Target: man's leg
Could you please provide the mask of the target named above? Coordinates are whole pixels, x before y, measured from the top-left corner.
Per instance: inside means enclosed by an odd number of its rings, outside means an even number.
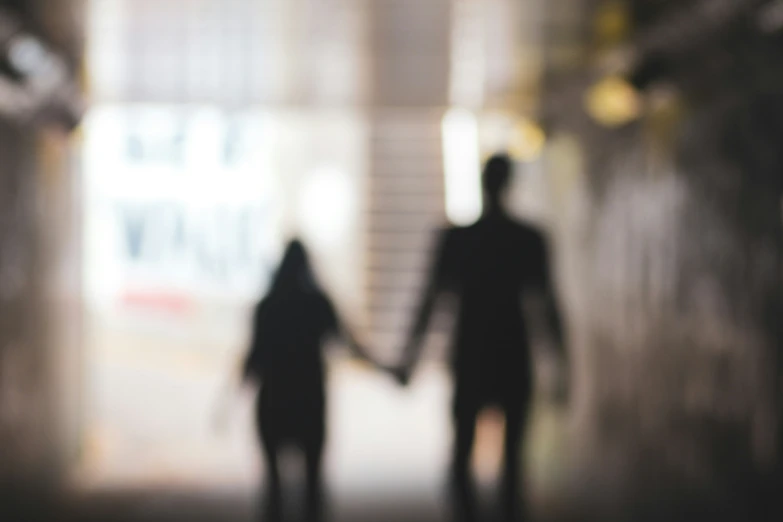
[[[452,493],[455,519],[462,522],[471,522],[476,520],[476,496],[470,467],[472,451],[474,443],[478,408],[474,407],[465,408],[459,405],[455,410],[455,437],[452,461]]]
[[[526,517],[524,500],[522,451],[524,450],[524,439],[528,409],[528,400],[521,404],[512,402],[512,406],[505,406],[506,423],[503,461],[502,494],[502,504],[505,520],[509,522],[516,522]]]

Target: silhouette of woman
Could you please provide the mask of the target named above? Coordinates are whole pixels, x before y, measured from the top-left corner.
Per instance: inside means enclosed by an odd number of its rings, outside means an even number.
[[[244,380],[260,383],[256,413],[260,440],[268,470],[267,514],[268,520],[280,520],[282,516],[282,496],[278,458],[281,448],[291,446],[302,451],[306,465],[306,513],[308,522],[321,518],[321,465],[325,434],[325,368],[322,353],[324,344],[328,337],[339,335],[348,341],[354,352],[363,358],[368,359],[363,349],[359,347],[341,323],[330,300],[319,286],[313,274],[306,249],[300,241],[294,240],[288,246],[269,292],[256,307],[253,320],[253,331],[250,349],[244,364]]]

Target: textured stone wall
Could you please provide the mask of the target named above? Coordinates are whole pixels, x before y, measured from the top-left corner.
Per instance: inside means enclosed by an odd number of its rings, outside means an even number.
[[[0,156],[3,160],[0,175],[0,295],[0,451],[3,464],[0,476],[5,479],[40,473],[48,467],[50,442],[46,439],[52,432],[49,423],[52,417],[47,393],[50,388],[48,376],[46,345],[47,319],[44,308],[39,234],[40,216],[36,201],[35,142],[31,133],[0,123]]]
[[[582,66],[549,71],[545,111],[551,134],[572,136],[581,143],[590,209],[571,244],[580,271],[569,291],[578,296],[574,324],[577,424],[574,438],[587,474],[607,481],[606,497],[625,515],[680,515],[698,499],[723,515],[744,520],[773,476],[780,454],[779,327],[781,292],[781,155],[779,151],[780,121],[778,44],[751,31],[741,20],[728,29],[706,26],[701,38],[684,46],[673,36],[664,55],[667,66],[650,66],[643,54],[645,84],[639,88],[649,104],[658,86],[667,85],[677,93],[676,116],[661,133],[654,110],[635,122],[613,130],[599,126],[584,113],[584,92],[603,72]],[[582,50],[588,56],[589,41]]]
[[[74,179],[69,176],[70,144],[65,136],[54,131],[48,142],[41,139],[48,130],[2,121],[0,125],[0,463],[0,485],[12,484],[17,488],[29,484],[38,485],[58,477],[66,460],[66,431],[70,433],[69,450],[73,451],[73,427],[66,427],[64,419],[74,416],[77,388],[73,380],[66,386],[66,372],[61,364],[64,359],[77,364],[79,309],[79,266],[74,257],[79,248],[76,224]],[[27,27],[43,37],[61,53],[74,71],[78,70],[81,54],[83,1],[55,2],[44,0],[36,2],[4,1],[0,5],[12,9],[25,20]]]

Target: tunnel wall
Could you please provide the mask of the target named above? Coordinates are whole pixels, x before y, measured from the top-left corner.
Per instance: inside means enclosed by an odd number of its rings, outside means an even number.
[[[632,152],[612,168],[617,169],[599,198],[589,246],[588,283],[590,302],[588,345],[592,354],[588,373],[592,376],[594,437],[605,447],[624,448],[628,473],[653,469],[692,484],[738,493],[736,483],[768,463],[776,449],[771,447],[775,396],[774,352],[775,340],[764,319],[772,290],[779,286],[776,270],[779,256],[775,238],[754,233],[730,209],[752,194],[736,193],[720,202],[697,179],[699,167],[680,163],[648,171],[642,154],[634,158]],[[714,161],[712,175],[731,166]]]
[[[564,282],[569,300],[574,386],[573,453],[579,462],[575,481],[584,502],[600,504],[622,518],[659,520],[706,513],[734,520],[750,520],[769,507],[765,493],[776,488],[780,457],[780,275],[781,247],[779,122],[777,45],[746,33],[717,34],[694,49],[673,37],[669,43],[673,77],[662,79],[675,110],[662,117],[653,110],[657,93],[641,92],[648,112],[640,120],[614,128],[602,127],[585,112],[585,92],[607,73],[590,58],[593,48],[587,18],[571,29],[580,59],[568,64],[551,64],[545,78],[544,119],[551,136],[547,162],[553,177],[562,172],[554,144],[566,139],[579,143],[587,204],[583,219],[564,226],[559,252],[570,252],[574,274]]]
[[[732,153],[727,137],[755,102],[752,97],[728,106],[693,105],[669,134],[666,148],[654,139],[650,118],[616,129],[600,128],[583,113],[581,98],[575,96],[558,131],[579,141],[583,155],[589,210],[582,221],[573,223],[567,245],[576,271],[567,283],[571,310],[575,416],[574,437],[580,480],[605,493],[597,496],[622,516],[676,517],[697,506],[742,521],[762,505],[758,497],[773,484],[780,453],[779,333],[780,301],[780,194],[776,170],[756,167]],[[764,141],[763,131],[750,125],[751,141]]]
[[[73,175],[72,143],[65,130],[44,117],[34,125],[29,122],[0,121],[0,463],[0,489],[17,491],[55,485],[73,461],[76,450],[79,393],[78,378],[80,339],[80,282],[78,216],[76,212],[77,180]],[[25,28],[51,45],[77,77],[81,61],[83,9],[82,0],[58,1],[42,0],[34,2],[2,2],[2,7],[13,10],[23,20]],[[52,114],[59,112],[52,106]]]
[[[3,464],[0,474],[3,480],[42,480],[53,464],[52,441],[47,438],[53,431],[50,423],[53,418],[46,339],[47,331],[47,318],[43,296],[42,259],[39,240],[41,222],[36,199],[35,140],[31,133],[4,123],[0,125],[0,154],[3,164],[0,192],[1,203],[0,262],[0,381],[0,446]]]

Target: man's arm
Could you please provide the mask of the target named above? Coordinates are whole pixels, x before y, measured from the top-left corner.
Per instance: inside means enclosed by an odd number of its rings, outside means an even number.
[[[546,320],[554,341],[555,347],[563,358],[567,357],[565,342],[565,335],[561,312],[556,292],[551,278],[550,259],[546,244],[544,242],[543,251],[543,263],[542,272],[544,275],[542,288],[545,308]]]
[[[351,353],[358,358],[375,364],[367,349],[357,341],[351,330],[341,318],[334,305],[326,296],[324,296],[323,303],[325,318],[329,330],[346,342]]]
[[[423,286],[423,290],[414,316],[414,320],[403,351],[401,364],[404,380],[409,376],[420,356],[423,347],[423,343],[438,296],[443,289],[446,279],[446,268],[451,254],[448,247],[450,243],[451,234],[449,229],[440,233],[437,242],[432,261]]]
[[[562,379],[557,393],[563,400],[568,393],[568,386],[569,361],[566,336],[560,307],[551,275],[551,259],[547,242],[542,236],[539,241],[538,252],[536,259],[537,266],[535,268],[536,279],[535,283],[543,300],[543,307],[544,319],[549,334],[552,338],[553,344],[562,365]]]

